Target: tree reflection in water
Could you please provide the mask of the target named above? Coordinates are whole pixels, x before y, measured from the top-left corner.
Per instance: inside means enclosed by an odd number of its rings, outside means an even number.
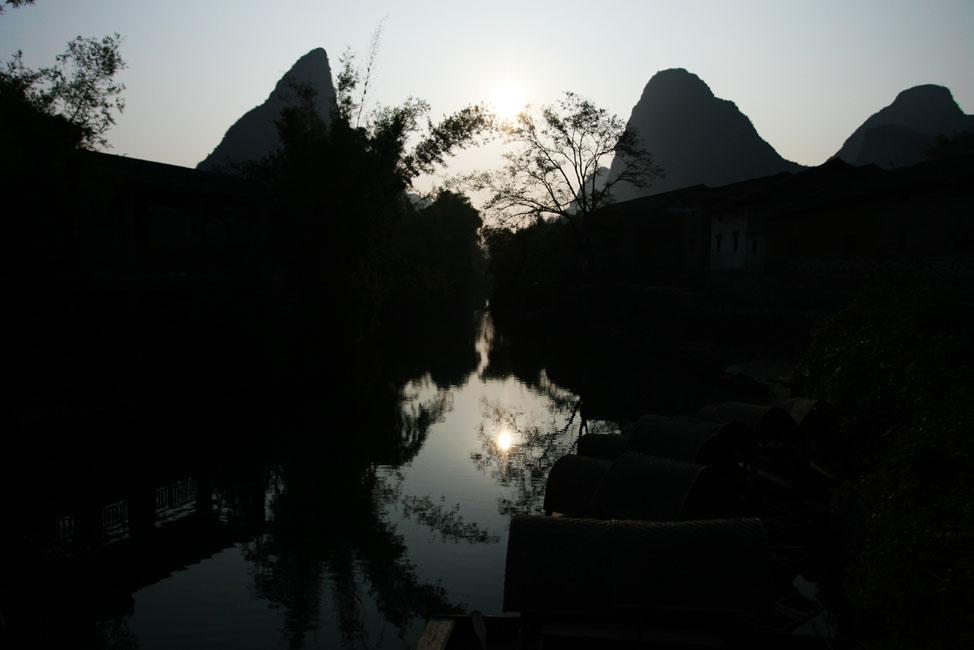
[[[569,392],[560,389],[549,381],[542,369],[532,387],[548,396],[550,405],[548,417],[544,422],[536,421],[522,410],[508,406],[498,400],[481,399],[482,420],[477,433],[480,451],[470,454],[471,461],[477,469],[488,474],[501,485],[509,489],[513,497],[499,499],[499,513],[506,516],[516,514],[536,514],[542,512],[546,480],[552,466],[562,456],[573,451],[579,437],[583,431],[613,431],[616,427],[610,423],[585,421],[579,400]]]
[[[396,480],[389,481],[376,464],[354,459],[343,453],[311,447],[300,450],[279,465],[267,483],[272,495],[268,500],[268,530],[245,545],[245,558],[253,564],[254,589],[261,597],[283,609],[285,631],[291,648],[303,647],[306,634],[318,627],[322,603],[322,586],[329,582],[331,599],[343,642],[352,648],[371,644],[377,641],[368,638],[366,597],[371,597],[383,618],[403,637],[414,619],[463,610],[459,604],[450,602],[442,585],[419,578],[417,567],[409,560],[403,538],[384,517],[384,507],[401,498]],[[402,428],[404,442],[399,460],[409,459],[409,450],[421,448],[429,423],[430,408],[424,408],[410,426]],[[427,525],[456,528],[456,534],[480,533],[460,520],[437,516],[430,510]]]
[[[411,461],[424,446],[430,429],[453,408],[451,387],[465,368],[467,376],[476,368],[477,356],[469,353],[478,330],[465,328],[448,336],[429,338],[430,343],[466,350],[460,369],[457,355],[430,354],[425,360],[442,359],[446,367],[429,369],[422,379],[411,378],[409,369],[377,368],[373,376],[391,379],[386,383],[344,391],[342,397],[329,399],[338,406],[323,419],[330,433],[305,435],[285,446],[280,460],[264,481],[267,530],[245,545],[245,557],[252,565],[254,589],[261,597],[284,610],[284,631],[291,647],[303,647],[307,634],[318,628],[324,602],[330,600],[344,647],[382,646],[381,631],[374,629],[375,610],[403,639],[414,623],[438,614],[463,612],[462,604],[451,601],[441,583],[421,578],[419,568],[411,561],[402,535],[385,515],[392,505],[445,540],[496,544],[500,538],[463,519],[458,510],[430,497],[403,496],[401,467]]]
[[[456,504],[451,508],[446,506],[444,497],[440,497],[440,503],[436,503],[430,496],[417,497],[413,496],[404,496],[401,501],[403,516],[413,519],[438,533],[442,541],[465,542],[473,544],[478,543],[498,543],[501,538],[479,527],[475,522],[466,522],[459,513],[460,505]]]
[[[502,385],[509,374],[490,375],[484,336],[479,350],[473,345],[488,324],[479,322],[447,331],[426,331],[422,338],[387,343],[390,350],[409,350],[408,363],[392,366],[405,358],[382,350],[377,363],[364,357],[344,384],[319,391],[325,396],[297,409],[287,395],[254,405],[254,417],[243,414],[209,432],[209,424],[151,428],[153,440],[192,440],[192,444],[137,460],[123,472],[120,464],[103,482],[112,494],[147,494],[150,505],[155,471],[167,481],[189,477],[201,488],[191,517],[167,531],[145,528],[145,541],[155,550],[98,570],[99,593],[93,594],[89,584],[57,574],[56,592],[71,592],[59,601],[58,620],[70,615],[78,630],[90,630],[96,614],[78,610],[77,604],[132,602],[128,609],[109,608],[112,616],[96,626],[100,647],[130,647],[142,641],[148,646],[167,638],[202,644],[222,625],[251,629],[294,648],[317,642],[348,647],[384,647],[408,644],[428,617],[463,610],[461,599],[485,598],[458,579],[448,594],[439,574],[431,574],[419,549],[411,558],[406,543],[415,528],[429,531],[431,544],[496,545],[485,555],[497,559],[498,531],[460,515],[462,506],[438,487],[408,494],[403,484],[432,430],[454,409],[455,389],[471,380]],[[578,415],[570,429],[558,435],[577,400],[549,383],[541,371],[527,387],[552,405],[532,416],[519,405],[483,401],[483,421],[478,430],[466,429],[465,435],[476,435],[476,466],[515,496],[501,503],[501,512],[539,510],[548,468],[577,436]],[[200,616],[200,578],[217,576],[231,564],[210,565],[206,572],[197,569],[222,553],[221,563],[238,560],[233,548],[241,548],[248,573],[248,594],[240,596],[227,584],[214,585],[220,604],[207,601],[204,606],[221,609],[219,625]],[[24,496],[18,511],[48,521],[38,488],[44,481],[25,470],[25,481],[10,480]],[[261,621],[237,620],[249,610],[240,603],[252,596],[280,613],[281,635]],[[66,458],[65,466],[76,470],[43,494],[66,495],[89,479],[94,467]],[[37,609],[10,624],[24,630],[47,615]],[[505,452],[494,438],[506,424],[512,444]],[[184,574],[153,594],[143,590],[185,570]],[[45,602],[45,589],[37,580],[30,602]],[[104,506],[92,490],[91,502],[79,503],[84,512]],[[477,402],[472,397],[470,415],[476,418]],[[458,451],[458,461],[465,465],[467,451]],[[403,519],[389,518],[393,510]]]
[[[445,415],[453,406],[453,392],[448,388],[440,387],[433,383],[431,378],[428,374],[423,380],[412,384],[431,386],[435,391],[428,397],[415,394],[408,395],[402,392],[398,431],[398,443],[395,447],[396,457],[387,460],[386,464],[398,467],[417,455],[425,443],[430,427],[441,421]]]

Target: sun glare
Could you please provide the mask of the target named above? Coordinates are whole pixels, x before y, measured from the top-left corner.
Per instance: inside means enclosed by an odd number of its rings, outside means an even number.
[[[502,431],[498,436],[497,441],[497,445],[500,450],[504,452],[508,451],[512,445],[512,439],[511,434],[507,431]]]
[[[528,97],[524,88],[520,85],[510,80],[506,80],[494,86],[490,96],[490,101],[495,111],[498,118],[502,120],[512,120],[524,109],[525,105],[528,101]]]

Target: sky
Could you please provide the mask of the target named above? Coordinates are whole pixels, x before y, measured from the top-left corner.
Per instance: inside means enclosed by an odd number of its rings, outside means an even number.
[[[373,33],[381,26],[378,55],[369,93],[375,103],[395,106],[411,96],[427,100],[436,118],[475,102],[489,102],[502,111],[513,105],[552,103],[570,89],[627,120],[649,79],[660,70],[679,67],[698,75],[718,97],[733,101],[750,118],[758,133],[787,159],[809,166],[824,163],[859,125],[909,87],[929,83],[947,86],[964,113],[974,113],[974,0],[726,0],[602,0],[595,2],[528,0],[486,0],[482,2],[382,0],[334,1],[169,0],[165,2],[137,0],[37,0],[36,5],[7,10],[0,18],[0,57],[5,61],[19,49],[30,67],[50,65],[73,37],[121,33],[126,107],[108,137],[116,154],[192,167],[210,153],[236,118],[266,99],[277,81],[300,56],[319,46],[327,51],[334,74],[347,47],[364,62]],[[490,166],[490,160],[475,160],[475,166]]]

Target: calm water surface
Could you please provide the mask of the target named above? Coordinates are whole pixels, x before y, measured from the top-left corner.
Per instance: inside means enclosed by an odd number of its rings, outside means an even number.
[[[480,362],[459,385],[439,386],[428,374],[409,381],[400,393],[400,439],[404,463],[352,462],[324,447],[269,463],[240,480],[210,479],[212,510],[219,526],[236,530],[229,545],[133,592],[128,612],[97,623],[98,642],[101,646],[152,648],[414,647],[429,614],[476,610],[501,614],[508,524],[512,512],[540,512],[547,469],[575,444],[581,425],[576,396],[548,382],[543,373],[531,384],[487,367],[492,333],[487,319],[475,344]],[[329,435],[370,437],[377,432],[341,431]],[[203,481],[187,479],[190,491],[204,493]],[[589,430],[614,428],[607,422],[588,422]]]

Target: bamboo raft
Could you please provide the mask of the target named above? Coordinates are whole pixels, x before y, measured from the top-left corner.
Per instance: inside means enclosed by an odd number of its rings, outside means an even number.
[[[503,609],[507,616],[451,616],[431,618],[417,647],[423,650],[514,648],[779,648],[791,649],[843,647],[842,641],[820,626],[826,612],[800,574],[815,558],[814,540],[835,480],[809,462],[808,443],[828,421],[826,407],[813,400],[790,400],[780,408],[732,402],[702,409],[695,417],[644,416],[618,434],[582,435],[576,453],[559,459],[550,470],[546,485],[544,516],[513,516],[508,540]]]

